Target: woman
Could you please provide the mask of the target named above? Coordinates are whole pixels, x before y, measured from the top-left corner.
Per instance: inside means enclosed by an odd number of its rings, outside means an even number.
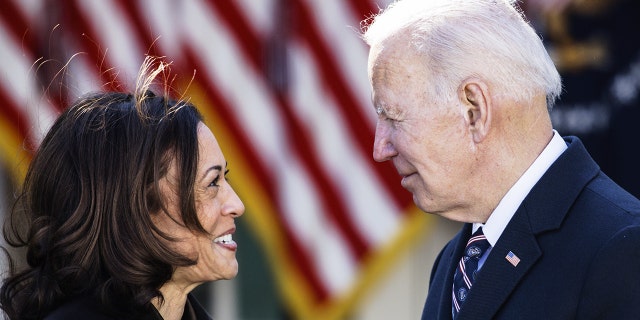
[[[7,237],[13,246],[26,246],[28,268],[7,278],[0,292],[0,304],[10,319],[204,319],[210,318],[188,292],[206,281],[233,278],[237,273],[236,244],[231,238],[235,230],[234,219],[243,214],[244,206],[226,179],[227,163],[214,136],[192,104],[155,95],[147,90],[149,81],[136,94],[114,93],[98,93],[80,99],[59,117],[43,140],[29,168],[22,192],[12,213],[12,237]],[[26,224],[30,227],[24,236],[20,236],[20,228]]]

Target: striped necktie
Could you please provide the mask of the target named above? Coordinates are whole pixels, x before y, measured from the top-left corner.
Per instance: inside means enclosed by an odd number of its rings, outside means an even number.
[[[456,269],[454,277],[454,281],[452,293],[452,312],[453,318],[454,320],[467,297],[472,285],[475,280],[479,261],[490,245],[480,227],[471,237],[468,242],[463,256],[460,260]]]

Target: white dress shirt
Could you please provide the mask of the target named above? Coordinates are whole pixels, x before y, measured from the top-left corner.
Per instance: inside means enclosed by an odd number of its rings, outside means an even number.
[[[509,222],[524,199],[529,193],[534,186],[548,169],[563,152],[567,149],[567,145],[558,132],[554,130],[552,139],[533,163],[516,182],[505,195],[491,214],[486,223],[474,223],[472,233],[482,226],[483,232],[491,246],[484,254],[481,258],[478,265],[478,270],[481,268],[489,253],[496,243]]]

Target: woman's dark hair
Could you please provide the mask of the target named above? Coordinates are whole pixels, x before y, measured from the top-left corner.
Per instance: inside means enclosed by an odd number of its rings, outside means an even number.
[[[61,114],[40,145],[31,163],[22,188],[5,229],[5,240],[14,247],[26,247],[27,268],[8,277],[0,290],[0,305],[11,319],[39,319],[63,303],[79,296],[90,296],[111,313],[136,317],[136,313],[149,309],[152,297],[162,297],[158,289],[170,279],[175,267],[193,264],[196,262],[171,250],[167,240],[174,240],[155,226],[150,217],[154,214],[166,214],[158,182],[167,172],[170,163],[174,162],[179,171],[178,194],[182,223],[191,230],[205,232],[196,215],[193,187],[198,160],[197,126],[202,119],[196,108],[189,103],[174,101],[146,90],[139,94],[99,93],[83,97]],[[131,302],[130,310],[122,310],[121,301]]]

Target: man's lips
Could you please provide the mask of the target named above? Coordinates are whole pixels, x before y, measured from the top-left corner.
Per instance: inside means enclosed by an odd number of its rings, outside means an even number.
[[[406,188],[406,184],[408,183],[408,179],[414,175],[416,173],[414,172],[415,173],[401,174],[402,179],[401,181],[401,185]]]

